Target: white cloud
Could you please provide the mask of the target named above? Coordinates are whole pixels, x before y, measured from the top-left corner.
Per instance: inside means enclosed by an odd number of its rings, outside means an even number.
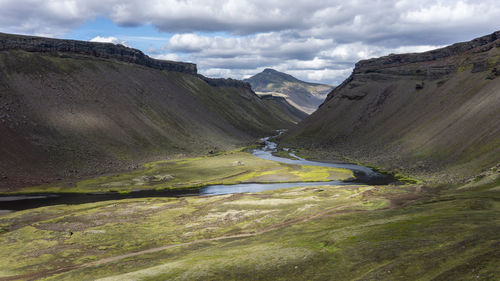
[[[491,6],[479,1],[471,2],[458,1],[449,3],[437,2],[427,6],[417,8],[417,9],[408,11],[402,15],[402,19],[410,23],[427,24],[445,23],[446,24],[451,23],[451,24],[459,22],[469,23],[473,22],[480,21],[484,18],[490,18],[491,15],[498,12],[498,8]],[[490,1],[485,1],[490,3]]]
[[[182,58],[178,55],[174,53],[167,53],[169,54],[164,54],[152,55],[151,57],[155,58],[156,59],[163,60],[180,61],[181,59]]]
[[[115,37],[105,37],[97,36],[88,41],[93,42],[98,42],[107,43],[120,44],[126,46],[128,46],[126,42],[126,41],[121,40]]]
[[[253,34],[291,30],[301,34],[318,38],[333,38],[338,41],[345,39],[349,41],[383,40],[388,36],[402,34],[414,30],[433,32],[442,32],[436,23],[442,23],[454,33],[459,33],[462,27],[477,30],[487,27],[494,28],[499,26],[494,24],[500,15],[500,7],[496,0],[463,0],[459,1],[449,0],[393,0],[381,1],[361,0],[355,1],[333,0],[297,0],[291,5],[289,1],[267,0],[192,0],[188,1],[168,0],[161,1],[155,0],[88,0],[84,1],[70,0],[1,0],[0,25],[5,29],[36,33],[51,31],[55,34],[61,34],[97,16],[109,17],[117,24],[127,26],[150,24],[162,31],[177,33],[187,33],[201,31],[220,31],[236,34]]]
[[[288,36],[286,32],[272,32],[243,37],[231,38],[202,36],[194,34],[177,34],[172,37],[167,47],[170,51],[188,53],[191,61],[198,62],[199,71],[207,76],[222,77],[226,75],[236,78],[244,78],[247,72],[267,67],[294,74],[300,79],[338,84],[349,75],[355,62],[364,59],[386,55],[391,53],[420,52],[441,47],[428,45],[403,46],[395,48],[390,48],[358,42],[340,44],[328,39],[306,38],[296,38]]]
[[[78,26],[100,15],[105,15],[107,12],[103,1],[93,0],[82,1],[72,0],[53,0],[49,1],[43,0],[0,0],[0,27],[5,32],[30,34],[55,37],[62,36]],[[109,5],[115,1],[104,0]]]
[[[170,40],[167,49],[179,52],[195,53],[199,57],[217,57],[226,58],[240,56],[256,55],[263,56],[273,56],[283,58],[300,58],[304,57],[313,58],[311,54],[332,45],[333,41],[329,39],[303,38],[295,38],[287,37],[286,32],[282,33],[273,32],[271,33],[260,33],[255,35],[235,38],[227,38],[219,36],[212,37],[193,34],[176,34]]]
[[[306,75],[308,81],[318,81],[316,82],[329,81],[333,77],[346,77],[350,74],[352,70],[350,68],[346,69],[342,69],[338,70],[326,69],[320,70],[306,71],[308,72],[302,71],[303,75],[299,72],[292,72],[290,73],[294,73],[294,75],[301,76]],[[335,84],[340,84],[338,80]]]
[[[97,17],[107,17],[120,26],[151,25],[161,32],[174,33],[166,44],[161,36],[140,39],[158,43],[148,44],[149,52],[157,58],[188,60],[197,63],[200,71],[208,75],[242,78],[251,71],[257,72],[266,67],[273,67],[295,74],[302,79],[322,80],[331,83],[344,79],[357,60],[395,53],[422,51],[487,34],[499,29],[500,7],[497,0],[386,0],[382,1],[360,0],[353,1],[337,0],[296,0],[292,2],[283,0],[125,0],[0,0],[0,31],[61,37],[75,28]],[[95,40],[124,44],[123,40],[135,41],[122,36],[115,38],[104,37]]]

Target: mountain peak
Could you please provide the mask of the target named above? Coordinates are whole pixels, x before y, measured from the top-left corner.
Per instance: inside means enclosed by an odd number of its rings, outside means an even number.
[[[266,68],[261,72],[266,73],[278,73],[280,72],[274,69],[268,68]]]
[[[289,102],[300,110],[309,114],[316,110],[319,105],[323,102],[327,94],[332,90],[333,86],[304,82],[290,75],[270,68],[266,68],[261,72],[245,80],[243,80],[251,84],[252,88],[257,94],[264,95],[276,95],[284,97]]]
[[[304,82],[290,75],[270,68],[266,68],[261,72],[247,79],[244,80],[251,83],[254,82],[264,82],[265,84],[272,83],[294,82]]]

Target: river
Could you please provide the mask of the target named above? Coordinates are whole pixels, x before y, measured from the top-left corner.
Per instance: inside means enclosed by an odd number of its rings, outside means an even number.
[[[353,164],[337,163],[329,163],[310,161],[299,157],[292,153],[288,153],[298,160],[278,157],[271,154],[276,151],[277,144],[269,140],[269,138],[264,138],[265,145],[260,149],[254,150],[252,154],[259,158],[289,164],[342,168],[348,169],[353,171],[356,179],[345,181],[307,182],[281,183],[246,183],[230,185],[209,185],[196,190],[184,191],[186,190],[153,190],[135,191],[125,194],[114,192],[84,194],[78,193],[55,193],[45,194],[41,193],[25,195],[4,196],[0,196],[0,214],[12,211],[30,209],[44,206],[64,204],[79,204],[103,201],[108,200],[117,200],[129,198],[164,197],[169,197],[218,195],[236,193],[243,193],[256,192],[275,189],[305,186],[330,185],[376,184],[387,184],[395,180],[391,176],[378,173],[367,167]]]

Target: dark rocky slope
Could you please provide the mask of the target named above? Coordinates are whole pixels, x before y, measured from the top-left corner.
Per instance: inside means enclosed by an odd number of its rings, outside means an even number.
[[[258,137],[273,134],[274,130],[291,126],[300,119],[291,113],[286,104],[262,100],[252,91],[248,83],[230,79],[210,79],[197,74],[195,64],[160,61],[149,58],[139,51],[118,45],[0,34],[0,190],[11,190],[16,187],[41,184],[52,181],[132,168],[146,161],[177,156],[181,154],[205,154],[213,150],[224,150],[247,144]]]
[[[315,111],[317,108],[324,100],[333,87],[328,85],[305,82],[298,79],[288,74],[271,69],[265,69],[264,71],[244,80],[245,81],[251,84],[252,88],[260,95],[267,95],[282,96],[291,104],[300,110],[309,114]]]
[[[300,120],[302,120],[308,116],[308,114],[289,103],[287,99],[283,97],[277,96],[270,94],[266,95],[259,95],[259,98],[268,102],[269,104],[273,104],[281,109],[281,111],[284,111]]]
[[[345,157],[382,166],[386,168],[425,176],[454,181],[474,175],[500,163],[500,31],[489,35],[467,42],[423,53],[394,55],[358,62],[351,76],[329,94],[326,100],[316,112],[300,123],[299,127],[284,136],[283,145],[301,147],[321,151],[323,158]]]

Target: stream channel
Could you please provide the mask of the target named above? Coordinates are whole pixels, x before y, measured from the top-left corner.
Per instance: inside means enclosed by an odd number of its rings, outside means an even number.
[[[150,190],[134,191],[124,194],[116,192],[94,193],[83,194],[81,193],[40,193],[16,195],[0,196],[0,215],[7,212],[30,209],[44,206],[64,204],[79,204],[103,201],[108,200],[116,200],[130,198],[163,197],[200,196],[229,194],[234,193],[246,193],[285,188],[307,186],[330,185],[357,185],[361,184],[380,185],[388,184],[395,181],[391,175],[381,174],[367,167],[353,164],[335,163],[330,163],[311,161],[301,158],[290,152],[289,155],[297,159],[296,160],[275,156],[271,154],[277,150],[277,144],[269,140],[269,138],[262,138],[265,143],[264,148],[254,150],[253,155],[259,158],[288,164],[317,166],[341,168],[349,169],[354,172],[355,178],[350,180],[342,181],[308,182],[278,183],[245,183],[230,185],[209,185],[196,190]]]

